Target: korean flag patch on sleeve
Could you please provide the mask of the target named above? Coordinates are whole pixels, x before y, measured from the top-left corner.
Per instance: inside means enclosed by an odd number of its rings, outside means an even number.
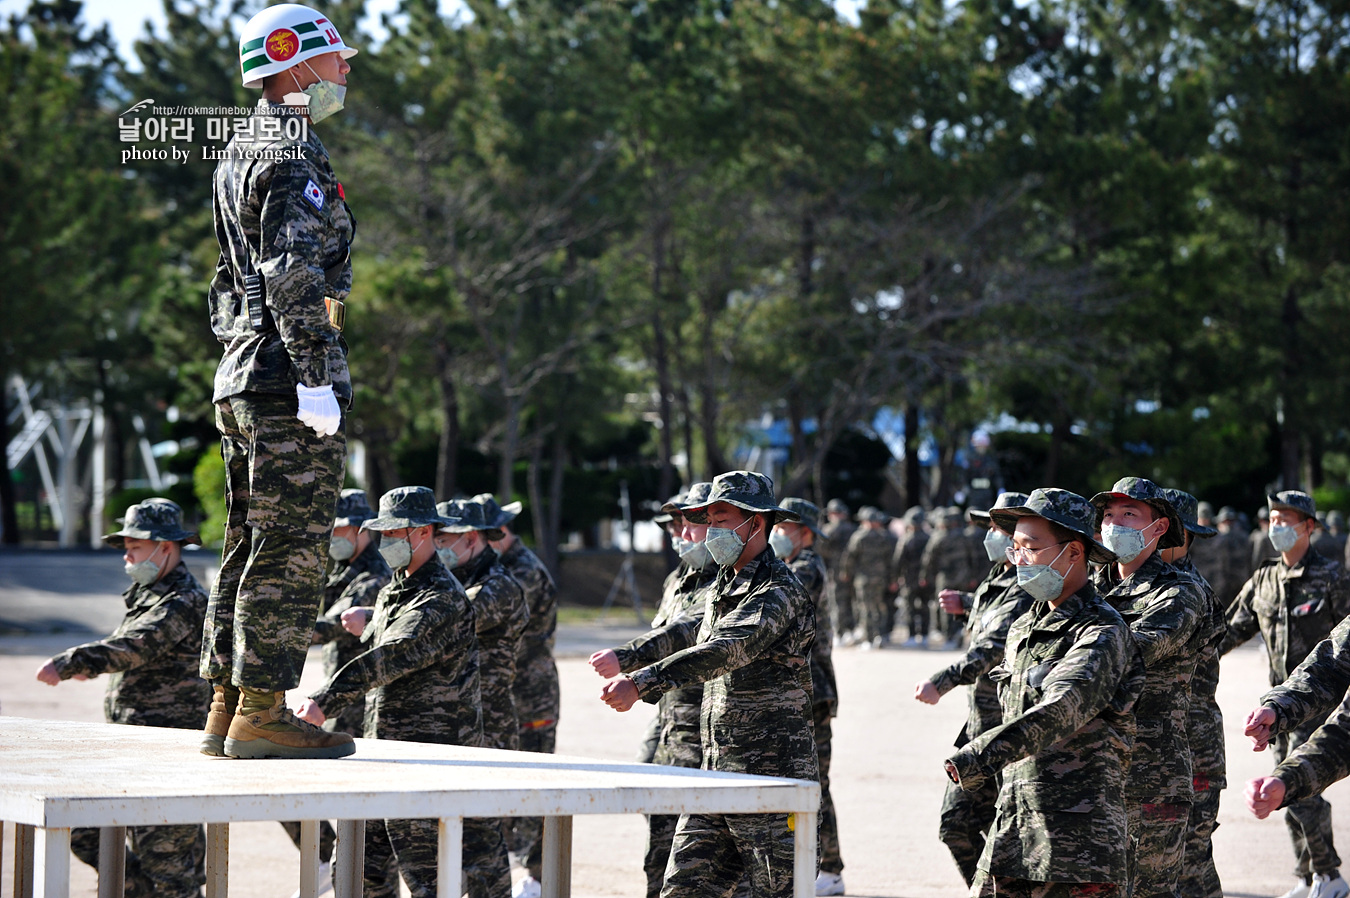
[[[305,198],[318,210],[322,210],[325,202],[325,194],[311,178],[307,183],[304,192]]]

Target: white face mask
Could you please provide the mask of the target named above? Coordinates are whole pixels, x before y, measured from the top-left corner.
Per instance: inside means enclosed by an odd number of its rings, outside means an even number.
[[[1001,531],[991,527],[986,534],[983,540],[984,549],[990,562],[1006,561],[1006,549],[1013,545],[1011,538]]]
[[[1300,535],[1298,530],[1295,526],[1281,524],[1269,526],[1268,537],[1273,547],[1278,551],[1283,553],[1291,550],[1298,542]]]
[[[153,560],[165,544],[161,543],[145,560],[137,563],[125,562],[124,569],[129,578],[139,586],[146,587],[156,582],[161,573],[161,565]]]
[[[300,89],[296,78],[297,92],[285,95],[283,99],[286,104],[305,107],[312,123],[316,124],[344,109],[346,86],[320,79],[308,87]],[[304,64],[316,78],[320,78],[306,60]],[[294,70],[290,70],[294,79]]]
[[[720,566],[725,567],[733,564],[741,556],[747,541],[743,539],[736,532],[754,520],[753,515],[734,529],[714,527],[708,527],[705,544],[713,559]]]
[[[686,540],[681,540],[682,546],[679,551],[682,561],[692,569],[703,571],[713,564],[712,556],[703,541],[694,542]]]
[[[436,551],[439,558],[442,563],[447,569],[453,570],[461,565],[463,559],[456,548],[465,540],[462,537],[450,546],[444,547],[438,547]]]
[[[344,561],[353,557],[355,553],[355,543],[345,537],[335,536],[331,538],[329,548],[329,554],[331,558],[337,561]]]
[[[382,539],[379,552],[391,569],[396,571],[405,570],[411,563],[414,552],[410,537],[394,538],[386,537]]]
[[[1057,599],[1063,591],[1065,576],[1051,566],[1059,559],[1067,548],[1067,542],[1049,565],[1027,564],[1017,566],[1017,585],[1039,602],[1048,602]]]
[[[796,549],[795,545],[789,536],[784,532],[780,530],[776,530],[771,534],[769,542],[777,557],[782,560],[786,560],[790,558]]]
[[[1147,528],[1136,529],[1114,524],[1105,524],[1102,528],[1102,543],[1117,555],[1119,563],[1128,564],[1137,558],[1153,541],[1146,540],[1144,532]]]

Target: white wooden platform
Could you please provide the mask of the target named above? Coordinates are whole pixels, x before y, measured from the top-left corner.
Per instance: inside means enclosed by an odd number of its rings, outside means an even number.
[[[302,820],[301,894],[315,895],[319,820],[336,820],[339,840],[334,857],[336,898],[359,898],[365,818],[431,818],[441,820],[438,895],[449,898],[461,896],[460,844],[463,817],[544,816],[543,898],[566,898],[570,893],[571,818],[577,814],[790,813],[796,816],[795,896],[803,898],[814,895],[818,785],[810,782],[551,755],[378,740],[357,740],[356,755],[336,761],[214,759],[199,753],[200,732],[0,717],[0,820],[18,823],[13,866],[16,898],[66,898],[69,888],[70,828],[102,827],[99,897],[122,898],[124,827],[138,825],[206,823],[208,844],[206,898],[227,896],[228,824],[235,821]]]

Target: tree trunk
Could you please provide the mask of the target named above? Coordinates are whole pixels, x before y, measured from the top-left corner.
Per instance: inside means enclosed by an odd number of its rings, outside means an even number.
[[[453,354],[447,341],[443,336],[436,346],[436,357],[441,398],[441,409],[443,418],[439,442],[435,490],[436,496],[445,502],[455,495],[457,485],[458,449],[460,431],[458,396],[452,370]],[[503,496],[501,502],[509,502],[509,496]]]
[[[520,422],[523,410],[523,402],[513,398],[508,401],[506,407],[506,419],[502,439],[497,495],[500,502],[509,502],[513,491],[513,470],[519,439]]]
[[[550,497],[548,513],[549,524],[547,541],[540,544],[541,557],[550,570],[556,575],[558,571],[558,548],[561,541],[561,525],[564,489],[564,482],[567,458],[565,433],[563,428],[557,427],[554,434],[552,469],[550,473]]]
[[[539,470],[542,463],[542,452],[543,442],[542,435],[537,435],[533,442],[527,467],[526,485],[527,495],[530,505],[533,532],[535,545],[542,552],[544,546],[548,543],[547,510],[539,485]]]
[[[20,539],[16,508],[16,491],[8,465],[7,447],[10,437],[8,425],[8,382],[6,373],[0,370],[0,529],[4,545],[19,545]]]
[[[921,471],[919,456],[920,437],[919,430],[919,410],[917,404],[909,403],[904,408],[904,435],[906,451],[904,463],[905,469],[905,501],[908,507],[922,505],[922,494]]]
[[[672,494],[675,488],[677,476],[672,463],[674,426],[672,404],[672,387],[670,375],[669,347],[662,314],[662,306],[664,302],[664,227],[659,225],[653,230],[652,315],[653,351],[659,397],[660,436],[658,444],[660,471],[658,482],[658,495],[663,499]]]

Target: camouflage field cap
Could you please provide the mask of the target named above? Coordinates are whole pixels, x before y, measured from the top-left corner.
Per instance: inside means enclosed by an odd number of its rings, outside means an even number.
[[[436,505],[436,511],[443,517],[442,526],[438,527],[439,532],[450,533],[463,533],[473,531],[483,532],[489,541],[501,540],[505,536],[494,519],[490,518],[486,507],[478,502],[474,499],[453,500]]]
[[[850,514],[850,509],[848,505],[840,499],[836,498],[828,501],[826,508],[826,514]]]
[[[889,516],[881,510],[871,505],[861,506],[857,514],[857,519],[862,522],[870,522],[885,523],[889,520]]]
[[[1270,516],[1269,507],[1263,506],[1256,511],[1256,517],[1258,521],[1268,521]]]
[[[1017,520],[1024,517],[1038,517],[1056,524],[1074,533],[1084,537],[1087,544],[1089,561],[1107,564],[1116,562],[1116,554],[1095,539],[1097,512],[1093,505],[1085,498],[1066,490],[1054,488],[1035,489],[1022,506],[991,509],[991,519],[1002,529],[1012,533],[1015,529]]]
[[[335,507],[335,514],[334,527],[359,526],[365,521],[375,517],[375,513],[369,504],[366,492],[362,489],[350,488],[342,490]]]
[[[362,523],[361,530],[386,531],[448,523],[447,519],[438,514],[434,494],[429,488],[417,486],[405,486],[389,490],[380,498],[378,515]]]
[[[1029,497],[1027,494],[1018,492],[1002,492],[997,497],[994,504],[989,511],[972,508],[967,511],[967,516],[971,521],[981,523],[987,526],[992,523],[990,512],[995,509],[1000,509],[1024,506]]]
[[[120,530],[104,535],[103,542],[121,550],[125,545],[125,538],[180,542],[201,546],[201,541],[197,533],[188,531],[182,526],[183,518],[182,510],[178,504],[166,498],[151,498],[128,507],[123,517],[117,520],[123,525]]]
[[[797,497],[788,497],[781,502],[782,507],[796,514],[801,524],[805,526],[818,537],[823,536],[819,526],[820,511],[818,507],[805,499]]]
[[[652,521],[658,524],[662,524],[670,523],[674,518],[674,514],[679,513],[679,510],[687,495],[684,491],[676,494],[668,499],[661,507],[661,512],[653,516]]]
[[[902,519],[904,522],[915,525],[922,524],[926,516],[925,510],[920,505],[915,505],[908,508],[903,514]]]
[[[1296,490],[1284,490],[1268,496],[1268,508],[1270,512],[1279,509],[1294,511],[1316,520],[1316,511],[1315,500],[1308,493]]]
[[[1205,503],[1198,503],[1195,497],[1189,493],[1174,489],[1164,489],[1165,495],[1176,511],[1185,530],[1200,538],[1208,538],[1217,535],[1218,531],[1212,527],[1198,524],[1198,506]]]
[[[693,484],[683,491],[672,497],[661,508],[662,514],[652,519],[657,523],[664,523],[662,516],[667,520],[672,520],[676,514],[682,516],[684,509],[692,504],[697,504],[706,500],[712,489],[711,482],[701,481]]]
[[[1220,523],[1239,520],[1239,513],[1231,506],[1222,506],[1217,513],[1216,521]]]
[[[483,506],[486,520],[498,527],[508,524],[516,518],[523,509],[523,504],[519,501],[511,502],[504,506],[500,506],[492,493],[481,493],[474,496],[470,501]]]
[[[1096,527],[1100,528],[1104,509],[1112,499],[1125,498],[1145,502],[1169,520],[1169,528],[1158,541],[1158,550],[1184,546],[1183,524],[1171,502],[1167,498],[1163,489],[1153,482],[1144,478],[1134,477],[1125,477],[1118,480],[1110,490],[1094,495],[1090,501],[1097,510]]]
[[[774,521],[798,522],[797,514],[775,504],[773,481],[762,473],[746,471],[733,471],[721,474],[714,478],[708,496],[702,501],[691,500],[684,508],[684,517],[697,524],[707,523],[706,509],[712,504],[723,502],[750,512],[770,515]]]
[[[1209,502],[1201,501],[1197,504],[1196,515],[1197,519],[1214,519],[1214,511],[1212,506]]]

